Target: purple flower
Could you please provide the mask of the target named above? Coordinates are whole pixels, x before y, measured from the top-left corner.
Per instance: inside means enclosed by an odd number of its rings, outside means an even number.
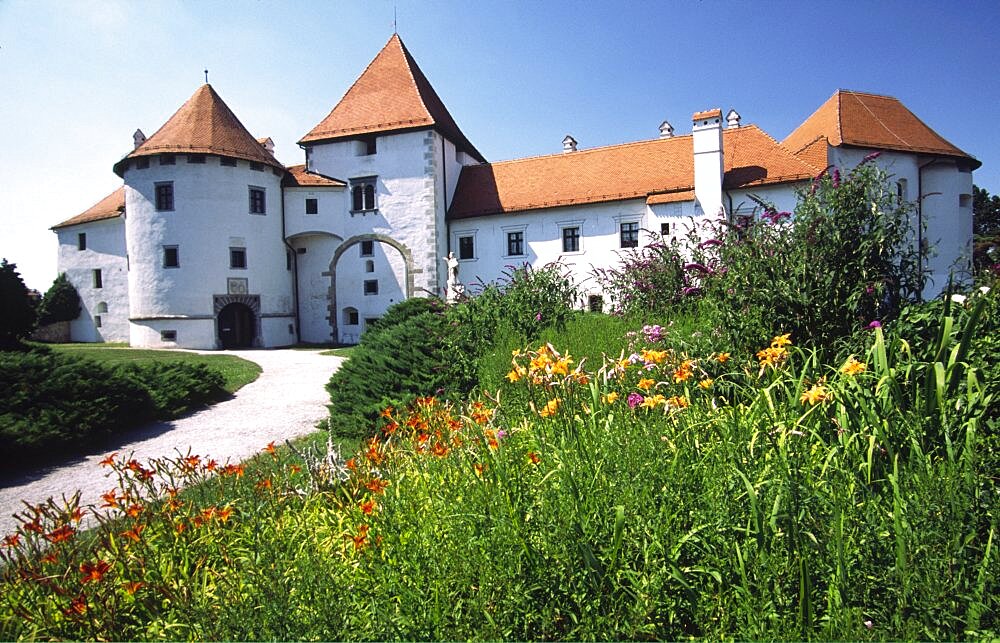
[[[682,289],[681,294],[684,296],[698,295],[701,291],[701,288],[697,287],[686,287]]]
[[[863,158],[860,164],[864,164],[869,162],[877,158],[881,155],[881,151],[877,151],[869,154]]]
[[[663,336],[663,328],[659,325],[643,325],[642,331],[647,342],[654,343],[660,341]]]
[[[497,440],[502,440],[509,434],[504,430],[501,429],[497,431],[496,436]]]
[[[640,394],[635,392],[629,394],[627,399],[627,403],[630,409],[633,409],[644,401],[644,397]]]
[[[714,239],[709,239],[698,244],[698,249],[703,249],[707,247],[722,245],[723,243],[721,240],[712,238]]]
[[[539,322],[542,320],[542,316],[540,312],[535,314],[535,321],[538,322]]]
[[[872,329],[881,328],[882,324],[879,320],[873,320],[868,326],[869,329]]]
[[[841,177],[840,172],[838,168],[834,168],[832,173],[832,177],[833,185],[836,188],[840,186],[841,181]]]
[[[712,271],[706,266],[704,264],[691,262],[693,263],[687,263],[683,266],[685,270],[693,270],[698,271],[704,274],[712,274]]]

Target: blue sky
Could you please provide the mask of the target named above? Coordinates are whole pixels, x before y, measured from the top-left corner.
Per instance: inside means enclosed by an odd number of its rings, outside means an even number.
[[[688,132],[692,112],[714,107],[736,110],[780,141],[839,88],[894,95],[941,135],[983,162],[973,181],[993,193],[1000,193],[1000,79],[994,67],[1000,51],[1000,2],[614,2],[387,0],[319,2],[223,1],[0,0],[0,255],[16,263],[29,286],[45,291],[56,274],[56,236],[47,228],[82,211],[121,185],[111,165],[131,149],[131,132],[140,127],[149,136],[204,82],[203,69],[208,68],[210,82],[254,136],[272,136],[279,160],[289,165],[304,162],[296,141],[324,117],[392,34],[394,6],[399,34],[467,136],[490,161],[558,152],[567,132],[584,148],[657,137],[660,122],[670,119],[678,133]]]

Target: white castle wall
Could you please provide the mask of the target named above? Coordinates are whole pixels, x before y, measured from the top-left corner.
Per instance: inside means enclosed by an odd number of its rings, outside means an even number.
[[[286,268],[286,250],[282,241],[280,178],[266,165],[263,171],[251,170],[247,161],[238,161],[236,167],[220,166],[218,157],[209,156],[204,164],[189,164],[185,154],[176,155],[176,165],[161,165],[159,157],[151,159],[150,168],[138,170],[133,163],[125,172],[126,194],[126,237],[130,257],[129,292],[132,345],[145,346],[178,346],[192,348],[216,348],[218,344],[215,320],[215,297],[229,294],[229,278],[246,279],[246,293],[260,297],[260,345],[279,346],[294,343],[295,333],[288,333],[288,324],[294,321],[291,271]],[[174,211],[158,212],[155,207],[155,183],[173,181]],[[265,188],[266,215],[249,214],[249,186]],[[163,246],[178,246],[180,266],[176,268],[163,267]],[[230,247],[245,247],[247,269],[230,268]],[[160,331],[176,330],[177,342],[161,342]]]
[[[58,238],[58,272],[65,273],[80,295],[82,310],[80,316],[70,324],[71,340],[85,342],[123,342],[129,340],[128,316],[128,285],[124,222],[120,216],[115,218],[80,224],[56,230]],[[93,270],[101,270],[103,288],[95,288]],[[86,233],[86,250],[78,250],[78,233]],[[95,324],[100,317],[100,328]]]

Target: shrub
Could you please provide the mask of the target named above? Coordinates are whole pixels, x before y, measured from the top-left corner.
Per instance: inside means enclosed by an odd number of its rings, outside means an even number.
[[[651,315],[664,314],[683,299],[683,289],[691,285],[690,279],[683,267],[685,262],[682,256],[683,251],[679,242],[668,243],[658,239],[648,245],[619,253],[620,267],[595,270],[594,276],[604,292],[610,297],[610,312],[619,315]]]
[[[21,340],[29,335],[35,326],[36,314],[33,304],[29,296],[28,290],[16,269],[16,264],[9,263],[5,258],[0,263],[0,308],[3,312],[0,316],[0,351],[19,348]]]
[[[202,364],[194,364],[183,362],[152,362],[143,364],[126,363],[118,366],[114,369],[117,374],[143,387],[148,393],[152,404],[153,412],[158,419],[170,419],[178,417],[195,409],[206,406],[227,396],[224,377],[219,373]]]
[[[441,388],[449,388],[449,368],[445,340],[450,328],[440,300],[409,299],[390,308],[380,321],[365,332],[351,357],[331,378],[326,387],[331,397],[329,426],[334,433],[341,436],[364,436],[369,434],[379,413],[385,406],[403,404],[419,396],[431,394]]]
[[[44,296],[39,311],[39,323],[43,325],[63,321],[71,321],[77,319],[81,311],[81,303],[79,295],[73,284],[69,281],[65,273],[61,273],[54,281]]]

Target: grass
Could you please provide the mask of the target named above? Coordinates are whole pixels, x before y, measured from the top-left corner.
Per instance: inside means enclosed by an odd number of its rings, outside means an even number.
[[[110,365],[122,363],[183,362],[194,364],[202,364],[219,373],[224,377],[226,391],[231,393],[256,380],[262,370],[260,366],[247,360],[232,355],[206,355],[183,351],[167,350],[133,349],[125,345],[111,344],[74,343],[46,345],[53,351],[100,362]]]
[[[357,346],[355,345],[350,345],[348,346],[341,346],[322,351],[320,355],[334,356],[346,358],[350,358]]]

